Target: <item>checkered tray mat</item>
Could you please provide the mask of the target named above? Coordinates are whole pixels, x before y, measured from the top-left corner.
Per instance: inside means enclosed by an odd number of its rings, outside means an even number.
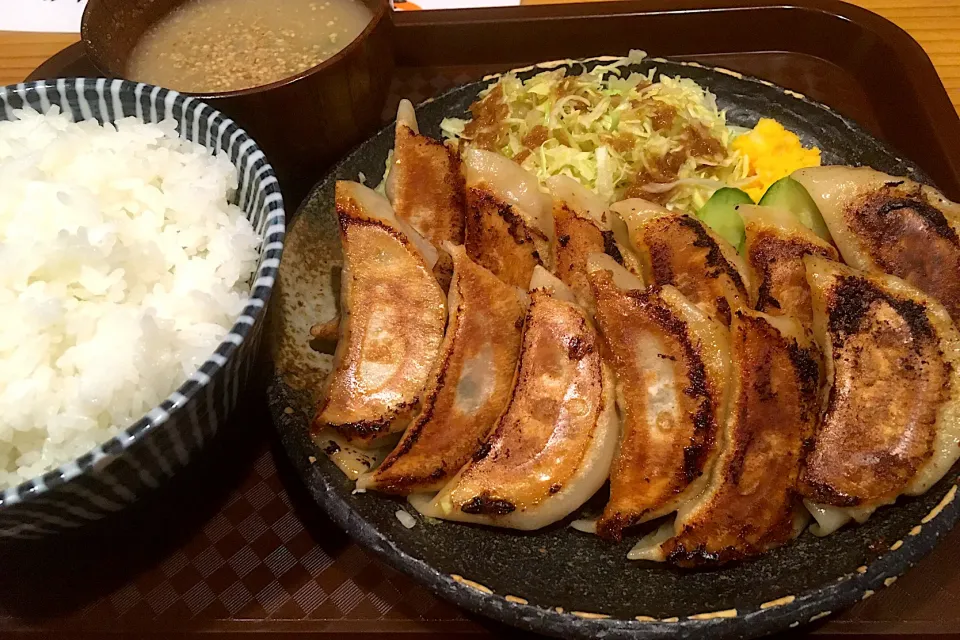
[[[436,600],[427,591],[375,560],[353,543],[345,543],[341,535],[330,530],[327,542],[317,542],[291,509],[291,501],[280,480],[272,453],[266,450],[257,458],[247,479],[183,547],[174,550],[148,570],[78,612],[80,620],[97,621],[98,627],[104,620],[177,621],[231,621],[298,620],[355,622],[383,620],[436,621],[464,620],[457,610]]]
[[[81,533],[39,542],[14,543],[0,548],[0,636],[29,630],[56,637],[71,633],[102,634],[119,631],[135,635],[222,631],[276,631],[345,632],[476,631],[481,628],[456,608],[436,599],[426,590],[372,557],[333,525],[310,500],[272,434],[263,399],[237,410],[249,420],[231,426],[194,465],[165,489],[131,510]]]

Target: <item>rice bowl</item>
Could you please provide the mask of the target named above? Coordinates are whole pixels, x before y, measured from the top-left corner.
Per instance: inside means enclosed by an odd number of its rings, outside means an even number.
[[[14,111],[15,120],[0,123],[0,286],[0,402],[0,487],[19,483],[80,455],[113,436],[155,406],[211,354],[247,301],[247,284],[256,266],[260,238],[238,207],[227,203],[237,188],[237,170],[223,154],[211,156],[202,145],[177,138],[174,120],[151,124],[129,117],[104,126],[92,120],[74,123],[55,106],[45,115],[30,109]]]
[[[224,425],[251,370],[282,249],[285,226],[281,195],[272,169],[255,143],[233,121],[201,102],[161,88],[123,81],[76,79],[0,88],[0,185],[5,197],[0,206],[0,298],[6,312],[0,322],[0,405],[6,415],[0,430],[0,537],[33,537],[76,526],[122,508],[175,473]]]

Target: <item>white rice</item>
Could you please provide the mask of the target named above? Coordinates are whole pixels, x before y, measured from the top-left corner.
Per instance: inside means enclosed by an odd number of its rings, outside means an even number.
[[[131,117],[103,127],[93,120],[73,123],[55,107],[46,116],[31,110],[16,111],[16,120],[0,122],[0,487],[17,484],[80,456],[136,421],[183,382],[215,349],[245,305],[258,255],[259,238],[239,207],[227,204],[237,187],[237,171],[225,155],[213,157],[203,146],[177,138],[175,121],[147,124]]]

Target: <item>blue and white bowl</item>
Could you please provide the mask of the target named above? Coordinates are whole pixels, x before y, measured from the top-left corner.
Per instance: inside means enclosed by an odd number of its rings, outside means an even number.
[[[163,402],[117,436],[75,460],[34,479],[3,491],[0,497],[0,538],[34,538],[78,527],[126,507],[150,489],[156,488],[182,468],[216,433],[230,415],[254,365],[268,303],[282,255],[285,226],[283,203],[275,173],[254,141],[232,120],[203,102],[163,88],[121,80],[79,78],[19,84],[0,88],[0,120],[13,118],[13,110],[26,105],[45,113],[54,104],[77,120],[93,118],[107,123],[132,115],[151,123],[170,118],[178,122],[178,135],[207,147],[213,153],[222,149],[238,169],[239,181],[236,204],[242,209],[262,239],[261,252],[249,302],[227,336],[205,363]]]

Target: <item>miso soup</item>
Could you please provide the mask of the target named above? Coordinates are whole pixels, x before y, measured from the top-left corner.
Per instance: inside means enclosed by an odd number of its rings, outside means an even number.
[[[126,75],[132,79],[181,91],[198,93],[230,91],[260,86],[295,75],[330,58],[356,38],[372,19],[372,12],[361,2],[354,0],[191,0],[162,19],[145,34],[132,53]]]

